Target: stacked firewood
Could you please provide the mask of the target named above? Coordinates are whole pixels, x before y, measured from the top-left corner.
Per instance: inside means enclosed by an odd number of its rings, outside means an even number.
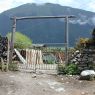
[[[8,44],[8,38],[6,37],[0,37],[0,59],[3,58],[5,60],[7,60],[7,56]]]

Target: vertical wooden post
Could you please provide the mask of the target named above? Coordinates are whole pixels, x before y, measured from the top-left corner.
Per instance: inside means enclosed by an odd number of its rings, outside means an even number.
[[[65,21],[65,56],[66,60],[65,58],[66,62],[67,64],[68,62],[68,49],[69,43],[69,39],[68,35],[69,37],[68,32],[68,16],[66,16]]]
[[[35,58],[36,56],[35,61],[35,72],[36,74],[37,66],[36,68],[38,61],[38,50],[35,50]]]
[[[8,45],[7,56],[7,65],[6,69],[8,72],[9,60],[9,49],[10,51],[9,39],[8,40]]]
[[[10,50],[9,63],[12,63],[12,59],[14,47],[14,37],[16,30],[16,17],[14,17],[13,20],[12,32],[11,36],[10,49]]]
[[[4,61],[2,57],[1,59],[2,71],[4,71]]]

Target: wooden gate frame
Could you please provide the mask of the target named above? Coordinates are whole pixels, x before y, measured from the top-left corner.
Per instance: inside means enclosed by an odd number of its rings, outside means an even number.
[[[13,19],[12,31],[10,45],[10,50],[9,59],[9,63],[12,63],[12,59],[14,47],[14,37],[16,30],[16,24],[17,20],[21,20],[30,19],[54,19],[57,18],[55,19],[60,18],[65,18],[65,53],[66,57],[65,55],[66,59],[65,62],[68,63],[68,52],[69,42],[69,38],[68,33],[69,35],[69,29],[68,24],[69,18],[75,18],[75,16],[73,15],[64,15],[66,16],[62,15],[64,16],[32,16],[20,17],[16,17],[16,16],[11,18],[12,21]]]

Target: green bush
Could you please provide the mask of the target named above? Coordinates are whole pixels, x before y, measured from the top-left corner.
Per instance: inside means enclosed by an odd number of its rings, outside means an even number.
[[[75,75],[79,73],[79,70],[77,65],[75,64],[71,64],[67,65],[64,69],[65,74],[70,75]]]
[[[0,65],[0,70],[5,71],[7,71],[7,63],[2,64],[1,62]]]
[[[64,69],[65,69],[65,65],[63,64],[58,64],[58,74],[65,74]]]
[[[79,70],[77,65],[73,64],[66,65],[66,66],[63,64],[59,64],[58,67],[58,74],[62,74],[73,75],[79,74]]]
[[[2,65],[1,64],[3,63],[0,63],[0,69],[2,69]]]
[[[11,71],[18,71],[18,67],[16,63],[12,63],[8,65],[10,66],[7,68]]]
[[[19,32],[15,32],[14,41],[14,47],[17,48],[24,49],[30,47],[32,44],[32,42],[30,38],[23,34]],[[8,33],[7,36],[10,40],[11,38],[11,33]]]
[[[0,42],[2,37],[0,34]]]
[[[18,71],[18,67],[16,63],[11,63],[13,64],[9,64],[8,67],[9,70],[12,71]],[[4,66],[4,71],[6,71],[6,67],[7,65],[4,65],[3,68]],[[2,70],[2,64],[0,62],[0,69]]]
[[[54,64],[55,62],[51,60],[47,60],[47,64]]]

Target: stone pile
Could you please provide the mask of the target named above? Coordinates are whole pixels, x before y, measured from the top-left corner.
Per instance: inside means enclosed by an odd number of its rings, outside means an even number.
[[[95,64],[95,50],[93,49],[84,49],[81,51],[76,51],[71,60],[70,59],[71,63],[78,64],[78,65],[81,70],[92,69],[93,69],[93,67]]]

